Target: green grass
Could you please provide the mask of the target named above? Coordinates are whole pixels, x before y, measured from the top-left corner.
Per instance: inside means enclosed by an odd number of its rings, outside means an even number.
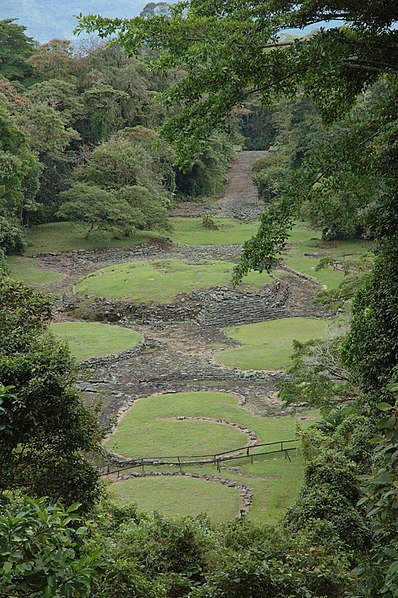
[[[136,331],[122,327],[97,323],[73,322],[52,323],[51,330],[60,340],[68,342],[72,354],[80,361],[86,359],[111,354],[116,354],[136,346],[141,340],[140,336]]]
[[[359,255],[371,249],[373,242],[361,240],[351,241],[322,241],[320,232],[312,229],[303,223],[299,223],[293,228],[288,242],[290,246],[285,251],[283,255],[285,264],[290,267],[298,271],[313,277],[329,289],[333,289],[338,287],[344,277],[344,273],[329,266],[320,270],[315,270],[321,259],[327,257],[342,259],[346,256]]]
[[[173,477],[152,477],[130,479],[113,484],[111,490],[117,499],[123,504],[131,502],[132,498],[137,503],[139,508],[147,512],[158,511],[171,516],[195,515],[206,512],[214,523],[235,517],[239,509],[239,494],[237,489],[227,487],[219,483],[186,477]]]
[[[148,397],[138,400],[126,413],[106,444],[107,449],[114,450],[128,456],[146,457],[179,456],[186,454],[207,454],[212,452],[217,444],[224,450],[246,445],[246,437],[239,433],[239,441],[236,445],[224,444],[224,430],[229,428],[218,424],[206,424],[206,437],[193,436],[189,421],[172,421],[168,419],[183,415],[188,416],[220,418],[243,425],[255,431],[260,442],[272,442],[295,438],[297,425],[304,428],[311,424],[314,414],[292,415],[280,417],[260,417],[252,414],[238,405],[236,396],[226,392],[190,392]],[[285,459],[283,455],[255,456],[253,465],[247,458],[224,463],[219,474],[213,465],[186,467],[185,471],[203,474],[216,475],[241,482],[253,489],[254,499],[249,516],[257,521],[270,522],[278,520],[298,494],[303,476],[303,460],[300,452],[291,454],[292,462]],[[143,510],[157,509],[172,515],[180,514],[182,508],[186,514],[208,511],[213,518],[214,511],[223,500],[224,487],[215,483],[212,487],[198,485],[198,494],[191,484],[184,493],[175,483],[181,478],[166,478],[156,482],[139,485],[136,480],[128,480],[112,484],[111,488],[122,502],[136,501]],[[226,519],[231,518],[230,503],[226,503],[226,507],[219,518]],[[214,492],[213,505],[207,503],[210,491]],[[160,471],[162,467],[149,467],[146,470]],[[179,449],[189,451],[179,453]],[[171,468],[163,467],[166,472]]]
[[[276,418],[255,416],[237,404],[237,397],[229,393],[221,392],[189,392],[147,397],[136,401],[125,414],[114,432],[106,443],[107,448],[129,457],[171,456],[210,453],[227,450],[245,445],[246,437],[242,432],[228,426],[204,422],[177,421],[172,419],[181,416],[221,418],[232,423],[238,423],[255,431],[261,442],[271,442],[294,437],[296,421],[294,416]],[[200,439],[194,434],[202,426]]]
[[[22,281],[32,285],[39,285],[54,282],[63,278],[62,274],[38,267],[38,261],[32,258],[28,258],[16,256],[11,256],[7,258],[7,265],[10,271],[10,275],[11,277]]]
[[[77,293],[87,295],[92,294],[118,300],[130,300],[138,302],[146,302],[155,301],[161,303],[171,302],[179,292],[187,293],[216,286],[229,286],[234,264],[227,262],[213,262],[209,261],[203,264],[190,264],[176,259],[146,262],[130,262],[104,268],[93,273],[80,281],[75,287]],[[253,272],[244,281],[246,286],[257,289],[273,280],[266,272],[261,274]]]
[[[88,227],[82,224],[73,222],[57,222],[55,223],[48,223],[36,226],[29,231],[28,236],[28,245],[27,254],[31,254],[53,252],[64,252],[82,249],[86,250],[107,248],[111,247],[118,248],[127,248],[144,243],[153,238],[161,236],[153,231],[137,231],[130,237],[123,237],[115,239],[104,235],[87,238],[85,237]]]
[[[184,218],[178,217],[170,220],[174,230],[170,237],[175,242],[190,245],[215,245],[242,244],[257,232],[259,223],[257,220],[249,223],[242,222],[238,220],[226,218],[218,218],[214,219],[220,230],[213,230],[203,227],[201,218]]]
[[[293,339],[303,342],[315,338],[326,338],[331,335],[330,326],[331,322],[327,320],[304,318],[284,318],[271,321],[225,328],[224,330],[228,337],[240,343],[241,346],[225,349],[216,353],[216,360],[224,365],[246,369],[262,369],[266,370],[285,369],[290,365],[291,361],[290,357],[293,352]]]

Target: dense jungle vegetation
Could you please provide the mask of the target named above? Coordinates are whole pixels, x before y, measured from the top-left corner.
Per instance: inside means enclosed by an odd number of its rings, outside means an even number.
[[[287,0],[190,0],[168,8],[151,3],[141,18],[108,20],[98,16],[81,17],[79,28],[103,38],[116,35],[113,43],[97,40],[81,45],[58,39],[39,46],[13,21],[0,21],[0,242],[2,269],[0,284],[0,594],[12,597],[215,597],[394,598],[398,596],[398,84],[398,9],[395,1],[352,0],[291,2]],[[49,327],[53,309],[51,297],[7,276],[7,256],[24,253],[28,229],[53,222],[84,223],[81,236],[124,239],[143,231],[170,234],[170,208],[177,201],[204,201],[219,194],[237,145],[246,143],[247,149],[271,149],[255,166],[255,182],[266,206],[257,233],[244,243],[241,259],[233,272],[236,283],[253,271],[272,272],[284,250],[294,223],[303,219],[321,231],[323,241],[371,240],[374,248],[363,256],[351,255],[340,264],[346,274],[340,286],[319,291],[317,301],[344,319],[345,327],[332,338],[295,343],[293,359],[286,381],[280,384],[279,399],[289,405],[300,403],[321,410],[317,423],[300,434],[307,467],[301,492],[278,525],[258,525],[245,516],[218,525],[205,516],[177,518],[139,512],[135,506],[118,506],[109,500],[93,464],[106,431],[99,426],[96,411],[84,405],[76,387],[77,365],[66,346],[58,341]],[[342,25],[294,38],[284,32],[337,19]]]

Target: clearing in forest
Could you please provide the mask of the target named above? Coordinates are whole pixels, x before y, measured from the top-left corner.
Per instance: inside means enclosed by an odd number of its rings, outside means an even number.
[[[221,452],[253,442],[270,442],[295,438],[297,424],[306,427],[313,416],[306,414],[268,417],[271,412],[281,414],[285,411],[276,398],[276,382],[284,377],[282,373],[243,370],[279,370],[289,367],[293,339],[300,341],[331,336],[329,321],[307,317],[317,285],[279,270],[271,275],[252,273],[244,280],[243,288],[255,291],[277,279],[284,285],[293,284],[287,291],[295,315],[307,316],[262,322],[224,329],[216,322],[204,330],[194,329],[196,324],[168,322],[160,329],[145,322],[136,321],[149,344],[134,357],[125,357],[103,367],[95,366],[89,384],[84,379],[84,385],[89,391],[88,401],[102,392],[107,417],[112,417],[134,401],[107,442],[107,449],[128,457],[161,456]],[[87,225],[69,222],[48,223],[34,227],[28,234],[29,249],[26,257],[12,257],[8,261],[12,274],[30,283],[68,295],[73,286],[78,295],[90,295],[139,303],[172,303],[179,293],[203,292],[214,287],[231,287],[232,270],[239,256],[239,246],[256,233],[260,208],[250,170],[255,153],[242,152],[232,167],[226,192],[217,205],[211,207],[217,229],[204,228],[202,218],[170,218],[172,229],[165,233],[153,231],[136,231],[129,237],[114,238],[110,235],[86,238]],[[188,477],[162,476],[127,479],[111,484],[110,491],[122,502],[137,501],[140,508],[165,512],[174,515],[208,512],[215,522],[237,515],[242,498],[237,488],[213,481]],[[217,475],[250,488],[254,497],[248,516],[262,522],[277,521],[298,494],[303,474],[303,460],[299,451],[290,461],[280,454],[224,463],[219,473],[212,464],[191,466],[187,473],[213,477]],[[366,252],[372,243],[364,241],[323,242],[319,233],[302,222],[293,227],[281,264],[309,276],[328,288],[334,288],[343,280],[344,272],[336,262]],[[132,329],[99,323],[63,322],[52,325],[53,333],[69,343],[73,354],[80,360],[98,356],[120,353],[137,345],[142,337]],[[257,416],[237,403],[236,391],[240,392]],[[333,258],[324,269],[316,269],[323,258]],[[173,243],[153,242],[159,236],[167,237]],[[142,399],[143,392],[151,396]]]

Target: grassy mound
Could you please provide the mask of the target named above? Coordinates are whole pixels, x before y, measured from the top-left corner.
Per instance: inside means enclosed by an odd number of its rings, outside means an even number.
[[[187,293],[216,286],[229,286],[234,264],[227,262],[207,262],[203,264],[189,264],[179,260],[178,259],[127,263],[107,267],[97,271],[81,280],[75,287],[78,294],[95,295],[117,300],[130,300],[138,302],[146,302],[155,301],[159,303],[167,303],[172,301],[178,293],[183,292]],[[252,272],[244,281],[246,286],[257,290],[273,280],[266,272],[261,274]]]
[[[193,421],[178,421],[173,418],[180,416],[220,418],[232,423],[237,423],[255,431],[262,442],[271,442],[294,435],[295,417],[273,418],[266,418],[253,415],[238,405],[236,396],[229,393],[219,392],[187,392],[147,397],[136,401],[124,415],[116,429],[106,443],[107,448],[128,456],[150,457],[210,453],[226,450],[246,445],[246,437],[238,430],[225,425]],[[202,426],[202,433],[197,429]]]
[[[213,522],[219,522],[233,517],[239,512],[239,494],[237,489],[227,487],[219,483],[186,477],[171,477],[138,478],[125,480],[112,485],[112,492],[122,504],[131,502],[132,497],[140,509],[147,511],[160,511],[165,514],[172,516],[196,515],[202,513],[207,513]]]
[[[59,273],[39,268],[37,260],[31,258],[27,258],[16,256],[11,256],[7,258],[7,265],[10,271],[10,275],[11,277],[22,281],[32,285],[39,285],[54,282],[63,278],[63,275]]]
[[[120,353],[137,345],[141,339],[140,335],[135,331],[127,328],[97,323],[73,322],[52,323],[51,329],[58,338],[63,341],[67,341],[73,355],[79,360],[89,359],[88,358]]]
[[[178,421],[172,418],[180,416],[219,418],[236,423],[256,432],[259,442],[273,442],[295,438],[297,419],[303,428],[311,423],[311,415],[275,417],[260,417],[252,414],[238,404],[236,396],[226,392],[188,392],[148,397],[138,400],[125,414],[105,445],[107,449],[119,452],[127,456],[148,457],[182,456],[186,454],[207,454],[218,450],[222,451],[246,445],[246,436],[230,426],[207,422],[203,429],[205,433],[200,437],[190,425],[201,422]],[[292,455],[292,462],[280,454],[261,456],[257,454],[265,449],[254,449],[254,464],[248,459],[226,462],[218,475],[215,465],[190,466],[184,470],[201,474],[215,475],[242,482],[254,490],[254,500],[250,516],[259,521],[276,521],[297,496],[302,481],[303,465],[300,453]],[[155,508],[173,515],[180,514],[183,507],[185,513],[194,514],[198,512],[196,506],[199,502],[199,511],[208,511],[214,516],[214,506],[210,508],[207,502],[211,488],[197,484],[199,495],[189,480],[185,494],[179,494],[179,478],[171,477],[157,481],[151,478],[146,482],[134,479],[113,484],[111,488],[123,502],[138,501],[141,508],[148,510]],[[227,508],[220,514],[224,520],[231,516]],[[237,435],[236,439],[224,434],[232,430]],[[165,466],[164,471],[170,471],[170,467]],[[214,492],[218,493],[216,483]],[[154,496],[149,492],[153,488]],[[156,495],[155,485],[159,490]]]
[[[329,288],[336,288],[343,278],[343,272],[329,267],[318,271],[316,268],[321,258],[328,257],[343,257],[349,255],[359,255],[371,248],[372,243],[368,241],[341,241],[325,242],[321,240],[320,232],[312,229],[304,223],[298,223],[291,232],[287,248],[284,253],[285,264],[316,279]],[[28,234],[29,245],[27,254],[70,251],[79,249],[126,248],[145,243],[162,235],[154,231],[137,231],[130,237],[115,238],[104,236],[86,239],[87,225],[71,222],[57,222],[44,224],[34,227]],[[257,232],[258,222],[244,223],[238,220],[225,218],[215,219],[219,230],[213,230],[203,227],[201,218],[171,218],[172,232],[166,234],[172,241],[189,245],[210,245],[241,244]],[[36,283],[49,282],[56,278],[38,279],[39,273],[30,273],[28,282]],[[57,276],[53,272],[46,276]]]
[[[326,338],[331,336],[330,321],[307,318],[286,318],[271,321],[225,328],[224,330],[229,338],[240,343],[240,346],[226,349],[218,352],[215,357],[218,362],[228,366],[244,369],[262,369],[266,370],[285,369],[290,365],[291,361],[290,357],[293,351],[293,340],[304,342],[316,338]]]

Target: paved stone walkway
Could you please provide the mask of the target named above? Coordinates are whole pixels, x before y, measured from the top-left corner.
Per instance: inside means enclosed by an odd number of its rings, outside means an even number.
[[[254,220],[264,211],[264,203],[258,199],[258,192],[256,187],[253,182],[253,166],[256,161],[266,156],[268,152],[260,151],[244,151],[239,154],[237,159],[233,164],[230,170],[224,193],[213,213],[216,217],[222,217],[235,218],[246,221]]]

